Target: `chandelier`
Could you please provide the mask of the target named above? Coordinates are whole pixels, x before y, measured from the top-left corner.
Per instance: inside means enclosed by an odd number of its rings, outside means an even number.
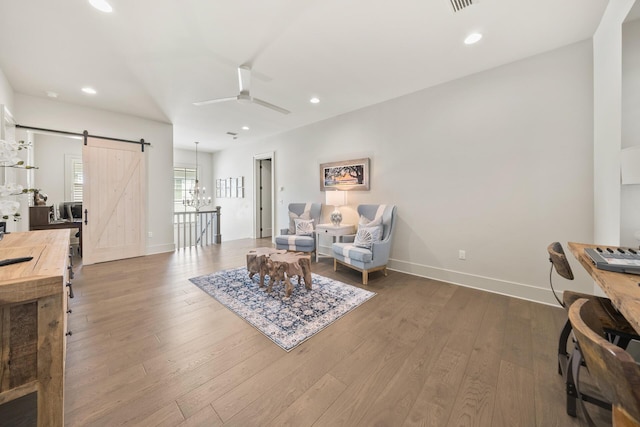
[[[202,208],[211,204],[211,197],[206,197],[205,187],[200,188],[198,177],[198,146],[199,142],[196,141],[196,159],[195,180],[195,184],[193,188],[189,192],[190,199],[183,200],[183,204],[190,207],[194,208],[196,212]]]

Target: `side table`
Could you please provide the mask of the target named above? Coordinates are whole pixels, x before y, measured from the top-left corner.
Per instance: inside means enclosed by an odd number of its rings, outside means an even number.
[[[332,243],[339,241],[341,241],[344,236],[355,234],[355,225],[351,224],[341,224],[337,227],[330,223],[325,224],[318,224],[316,227],[316,263],[321,256],[326,257],[333,257],[333,253],[331,247],[323,246],[320,243],[322,236],[332,236]]]

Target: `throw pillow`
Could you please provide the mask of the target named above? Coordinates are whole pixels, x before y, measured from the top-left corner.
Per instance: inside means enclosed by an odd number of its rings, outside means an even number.
[[[314,229],[314,220],[294,219],[295,227],[295,234],[302,236],[309,236],[313,235]]]
[[[378,226],[382,225],[382,216],[377,217],[370,221],[369,219],[362,215],[361,214],[359,222],[359,226],[364,226],[371,227]]]
[[[311,219],[309,211],[304,211],[302,214],[298,215],[292,212],[289,212],[289,217],[290,221],[289,226],[289,235],[293,235],[296,234],[296,226],[294,220],[297,219],[302,219],[309,220]]]
[[[378,225],[380,226],[368,227],[360,226],[355,237],[354,242],[354,246],[371,249],[373,243],[381,241],[382,226]]]

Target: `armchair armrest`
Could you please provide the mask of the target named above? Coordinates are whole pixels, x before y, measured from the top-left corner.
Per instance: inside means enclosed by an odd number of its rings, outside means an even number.
[[[382,241],[373,243],[371,248],[372,256],[372,261],[377,259],[379,260],[381,259],[387,261],[390,255],[391,241],[389,239]]]
[[[281,235],[288,235],[289,233],[289,229],[287,228],[283,229],[281,229],[280,232]]]

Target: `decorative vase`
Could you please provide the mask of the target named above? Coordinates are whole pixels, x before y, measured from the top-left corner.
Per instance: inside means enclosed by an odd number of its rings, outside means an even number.
[[[336,227],[338,227],[340,224],[342,220],[342,215],[340,211],[336,208],[330,215],[330,219],[332,224]]]

